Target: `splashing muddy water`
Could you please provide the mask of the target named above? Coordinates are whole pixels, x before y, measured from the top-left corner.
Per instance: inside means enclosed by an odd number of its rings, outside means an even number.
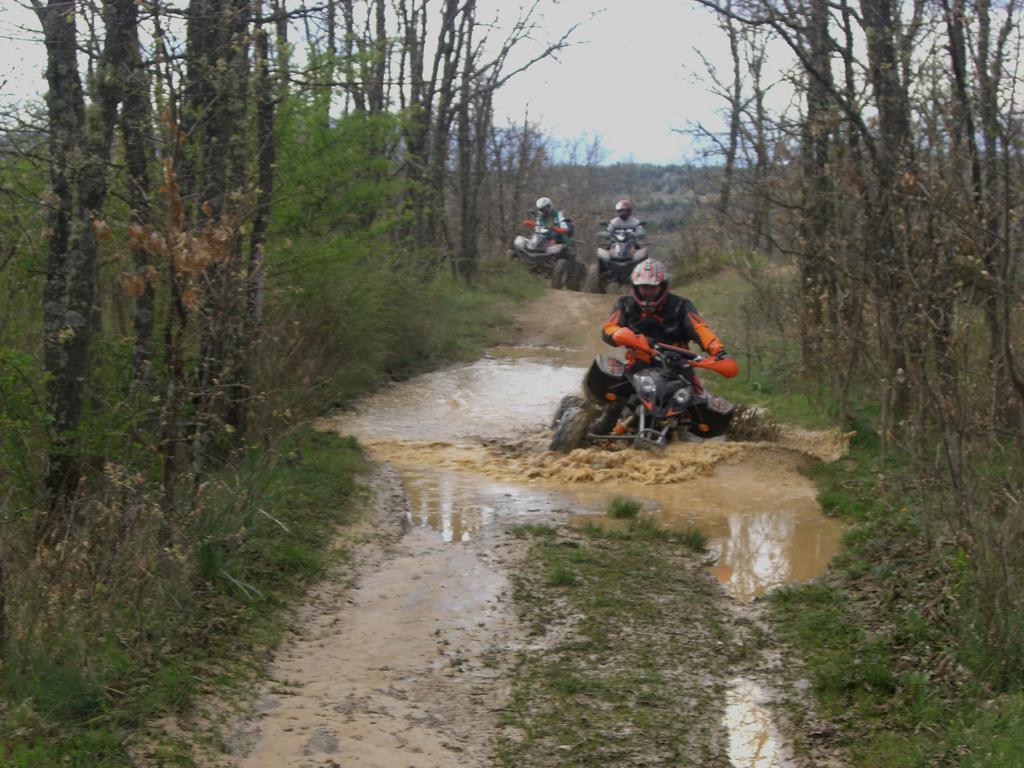
[[[717,561],[712,570],[731,595],[748,600],[777,585],[805,580],[821,573],[837,548],[841,525],[821,514],[812,484],[798,470],[810,459],[829,459],[840,454],[845,442],[841,434],[788,431],[778,443],[682,443],[656,453],[632,449],[588,448],[562,455],[546,451],[548,422],[561,395],[578,391],[584,369],[563,364],[561,350],[521,349],[516,356],[493,357],[391,386],[362,402],[357,411],[332,418],[329,428],[357,436],[376,458],[388,460],[398,468],[417,514],[410,522],[438,530],[445,541],[464,541],[483,525],[561,509],[576,509],[576,522],[603,521],[608,500],[621,496],[637,498],[657,521],[669,528],[697,527],[706,532]],[[501,504],[485,501],[501,497]]]

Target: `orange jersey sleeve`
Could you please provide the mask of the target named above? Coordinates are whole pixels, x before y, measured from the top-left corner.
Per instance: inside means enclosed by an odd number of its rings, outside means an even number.
[[[715,333],[696,312],[689,312],[688,318],[700,340],[701,346],[705,349],[707,353],[713,356],[724,349],[724,344],[720,341]]]
[[[620,323],[623,315],[622,311],[616,306],[602,328],[602,337],[605,342],[614,346],[618,346],[613,339],[615,333],[623,327]]]

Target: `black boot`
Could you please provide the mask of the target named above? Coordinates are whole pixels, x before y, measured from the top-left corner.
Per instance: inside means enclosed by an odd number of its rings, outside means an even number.
[[[621,406],[610,404],[605,406],[600,415],[590,424],[589,433],[596,435],[609,435],[617,423],[622,409]]]

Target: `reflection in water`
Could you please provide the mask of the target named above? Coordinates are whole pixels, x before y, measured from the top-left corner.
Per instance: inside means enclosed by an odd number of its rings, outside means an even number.
[[[726,698],[726,709],[724,723],[729,733],[729,758],[734,768],[785,768],[792,764],[784,757],[780,748],[778,734],[767,712],[762,705],[765,695],[755,683],[740,678],[731,681]]]
[[[630,496],[645,502],[645,507],[662,526],[674,529],[699,528],[709,537],[709,545],[717,560],[712,571],[732,596],[748,600],[777,585],[805,580],[821,574],[837,548],[841,530],[839,522],[821,515],[812,483],[791,468],[781,471],[779,460],[751,457],[739,463],[718,466],[708,475],[680,484],[660,486],[620,485],[612,489],[590,488],[572,490],[594,508],[603,509],[612,496]]]
[[[473,533],[490,522],[495,508],[486,502],[482,503],[459,478],[449,473],[441,473],[417,476],[408,470],[403,476],[410,505],[410,521],[412,525],[440,530],[444,542],[468,541]]]
[[[410,525],[438,530],[445,542],[467,542],[500,518],[516,523],[539,519],[550,520],[551,511],[566,507],[568,500],[564,495],[553,491],[491,482],[470,473],[402,465],[398,465],[409,502]]]
[[[718,558],[713,571],[730,593],[743,599],[751,599],[773,586],[801,581],[820,575],[836,549],[841,527],[829,518],[804,516],[796,506],[780,509],[768,507],[763,510],[729,514],[723,526],[713,526],[711,545]]]

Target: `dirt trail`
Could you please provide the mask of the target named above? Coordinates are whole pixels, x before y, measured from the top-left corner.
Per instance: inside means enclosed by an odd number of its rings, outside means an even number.
[[[777,444],[680,445],[659,456],[631,451],[582,450],[563,457],[544,452],[546,420],[558,398],[578,384],[580,370],[602,347],[595,331],[610,306],[610,297],[551,291],[521,314],[514,347],[496,348],[477,366],[433,374],[391,389],[350,414],[325,421],[323,427],[356,434],[379,462],[372,522],[378,534],[361,549],[346,581],[328,580],[316,588],[297,615],[292,635],[283,643],[249,715],[229,727],[228,756],[214,763],[251,768],[359,766],[363,768],[491,766],[499,710],[507,694],[510,651],[531,646],[512,610],[509,579],[527,546],[507,532],[512,522],[569,522],[569,512],[599,512],[610,493],[642,493],[666,525],[672,525],[673,504],[683,486],[689,490],[688,515],[723,506],[715,497],[717,472],[745,473],[761,484],[758,467],[770,463],[786,513],[798,497],[814,508],[813,492],[797,472],[801,454],[827,459],[843,451],[842,436],[792,431]],[[750,724],[767,698],[761,661],[746,666],[747,676],[718,679],[711,688],[722,693],[709,739],[731,753],[734,768],[784,768],[795,766],[772,723]],[[702,523],[724,530],[718,550],[724,557],[735,550],[750,561],[744,577],[732,580],[754,595],[770,584],[801,577],[786,565],[801,558],[784,553],[802,523],[786,516],[774,529],[763,512],[733,505],[719,523],[705,516]],[[746,632],[757,607],[725,599],[738,632]],[[828,554],[835,541],[815,526],[810,546]],[[503,393],[496,399],[471,395],[496,387]],[[756,743],[751,757],[743,757],[746,742]]]
[[[499,606],[506,586],[503,574],[508,565],[501,542],[481,539],[472,547],[441,547],[423,531],[405,531],[408,507],[398,476],[385,464],[375,481],[375,525],[381,535],[361,549],[355,578],[345,582],[325,582],[315,590],[297,620],[295,632],[279,653],[256,707],[256,713],[233,737],[239,766],[468,766],[487,765],[487,743],[479,736],[493,731],[493,713],[501,694],[501,681],[478,660],[509,633],[508,619]]]

